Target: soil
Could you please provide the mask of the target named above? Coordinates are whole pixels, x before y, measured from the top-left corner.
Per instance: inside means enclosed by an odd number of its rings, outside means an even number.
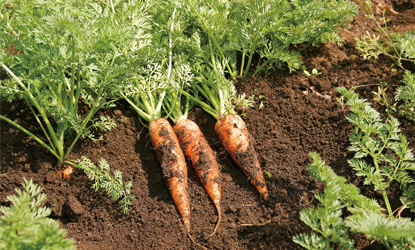
[[[306,170],[311,160],[308,153],[315,150],[336,173],[359,187],[364,195],[377,200],[383,206],[382,194],[373,191],[373,186],[364,186],[362,178],[357,177],[346,161],[354,156],[348,149],[350,145],[348,138],[352,125],[345,118],[346,111],[335,99],[339,97],[334,88],[341,86],[349,87],[356,86],[358,94],[372,102],[375,108],[384,113],[384,107],[372,101],[381,81],[387,82],[391,86],[401,84],[403,69],[395,66],[394,61],[385,56],[365,61],[354,47],[355,37],[359,38],[368,31],[377,34],[377,26],[363,15],[368,14],[363,3],[359,1],[360,11],[348,27],[340,31],[345,40],[343,47],[329,42],[316,47],[310,47],[302,52],[305,67],[311,72],[314,67],[322,75],[306,77],[300,72],[289,73],[285,70],[278,70],[265,77],[249,77],[243,82],[236,82],[237,92],[255,96],[255,107],[246,110],[243,118],[256,143],[255,148],[263,171],[267,171],[273,177],[267,178],[270,195],[268,201],[263,201],[256,190],[226,152],[215,134],[215,119],[197,107],[192,111],[189,118],[198,124],[217,156],[221,169],[222,197],[222,221],[216,234],[210,239],[205,239],[213,230],[218,217],[215,208],[202,186],[192,166],[188,162],[189,188],[191,200],[191,233],[196,241],[210,249],[302,249],[291,239],[298,233],[311,231],[299,218],[299,211],[305,207],[316,207],[319,203],[312,197],[324,189],[324,185],[312,179]],[[48,198],[45,205],[52,209],[52,218],[57,220],[67,231],[69,237],[75,239],[78,249],[196,249],[187,235],[163,178],[160,165],[151,144],[147,129],[125,102],[119,101],[115,109],[105,110],[100,113],[114,118],[119,126],[103,135],[103,141],[80,140],[69,157],[74,160],[86,156],[96,163],[103,157],[108,161],[112,170],[122,170],[124,182],[132,181],[133,204],[129,213],[123,214],[118,203],[107,197],[103,190],[96,192],[91,188],[93,183],[80,169],[76,169],[71,179],[60,179],[56,171],[60,170],[54,157],[24,133],[1,120],[0,206],[11,205],[6,196],[15,194],[14,189],[20,188],[24,178],[33,180],[43,187]],[[392,31],[415,30],[415,2],[411,0],[394,0],[386,3],[398,14],[388,11],[387,16]],[[35,134],[43,134],[24,102],[2,102],[1,114],[15,121]],[[395,114],[401,123],[403,134],[407,136],[410,147],[414,151],[415,139],[415,128],[413,122]],[[357,249],[370,248],[382,249],[378,243],[373,243],[361,235],[353,235]],[[394,183],[388,192],[393,210],[401,206],[399,186]],[[404,63],[405,68],[415,73],[414,63]],[[407,210],[401,215],[415,219],[415,215]],[[379,8],[383,5],[377,1],[371,3]],[[265,107],[260,109],[259,105],[262,100]]]

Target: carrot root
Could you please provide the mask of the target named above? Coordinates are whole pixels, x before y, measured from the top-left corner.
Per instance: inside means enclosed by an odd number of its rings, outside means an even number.
[[[62,179],[68,179],[72,176],[73,172],[73,167],[71,166],[66,167],[64,170],[62,170],[58,171],[58,176]]]
[[[182,221],[185,226],[188,236],[193,244],[206,250],[206,248],[195,242],[193,238],[190,234],[190,197],[188,191],[188,182],[186,162],[175,132],[168,121],[162,117],[151,122],[149,127],[151,140],[152,144],[155,149],[157,157],[161,164],[164,179],[169,189],[176,207],[181,217]]]
[[[188,231],[188,236],[192,242],[194,244],[199,247],[203,249],[207,249],[207,248],[198,243],[194,241],[193,237],[191,236],[189,232]]]
[[[235,162],[240,167],[251,183],[258,191],[263,199],[267,200],[269,196],[268,189],[266,185],[264,176],[262,171],[254,149],[252,139],[246,127],[245,123],[240,116],[231,114],[220,118],[215,125],[215,130],[222,144]]]
[[[218,215],[218,219],[215,227],[214,230],[211,235],[208,236],[207,239],[211,238],[216,232],[219,226],[221,219],[221,214],[220,207],[216,206],[215,206],[217,210]]]
[[[176,136],[171,126],[167,120],[162,117],[151,122],[149,126],[151,142],[156,152],[157,157],[161,164],[163,177],[169,189],[176,207],[181,217],[182,221],[185,226],[187,231],[190,232],[190,198],[187,185],[187,171],[185,159]]]
[[[213,232],[208,238],[212,237],[216,232],[219,226],[221,215],[221,208],[220,204],[221,196],[221,188],[219,166],[216,160],[214,153],[197,124],[188,119],[180,119],[173,128],[178,138],[183,151],[188,159],[190,160],[204,188],[213,202],[218,214],[218,219]]]

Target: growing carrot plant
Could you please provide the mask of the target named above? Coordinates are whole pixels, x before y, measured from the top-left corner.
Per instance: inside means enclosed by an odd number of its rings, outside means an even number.
[[[131,193],[130,190],[132,186],[132,182],[130,181],[124,185],[122,178],[122,173],[117,169],[111,177],[110,170],[110,166],[105,159],[101,159],[99,163],[98,167],[89,159],[83,156],[81,160],[76,161],[78,167],[84,170],[90,180],[95,181],[92,187],[96,192],[101,189],[104,189],[107,195],[114,200],[119,200],[119,202],[122,206],[122,212],[125,213],[129,212],[129,208],[132,204],[131,202],[134,197]]]
[[[204,39],[203,44],[208,45],[210,41],[222,58],[226,57],[228,61],[226,65],[227,72],[232,76],[239,74],[243,76],[242,80],[246,77],[250,69],[254,54],[259,55],[260,59],[254,74],[276,67],[282,67],[285,63],[291,71],[297,70],[301,65],[300,52],[290,49],[290,45],[307,43],[303,49],[310,45],[329,40],[340,42],[341,38],[335,32],[356,14],[358,10],[357,5],[348,1],[284,1],[280,0],[218,1],[186,1],[187,5],[181,5],[185,13],[195,22],[194,26],[198,28]],[[241,53],[240,70],[236,69],[237,52]]]
[[[118,2],[114,5],[108,5],[93,1],[72,1],[50,0],[42,1],[32,0],[28,1],[15,1],[12,8],[1,8],[1,17],[3,21],[0,26],[0,48],[15,48],[13,53],[1,52],[0,64],[10,77],[1,81],[0,92],[2,100],[25,100],[43,132],[43,136],[33,134],[7,117],[0,116],[4,120],[20,129],[46,148],[55,156],[59,165],[63,163],[80,137],[96,139],[92,129],[110,130],[116,126],[115,121],[107,117],[95,118],[96,113],[101,109],[112,107],[116,98],[112,93],[112,86],[117,85],[130,75],[145,59],[143,47],[147,46],[149,37],[145,32],[149,26],[147,10],[151,6],[151,2]],[[71,140],[67,146],[65,140]]]
[[[386,216],[381,212],[381,208],[377,202],[366,197],[360,194],[360,190],[352,184],[346,184],[346,179],[337,175],[329,166],[327,166],[317,153],[311,151],[310,155],[313,161],[309,166],[308,171],[312,177],[324,183],[326,187],[323,194],[317,194],[316,199],[320,201],[321,206],[314,208],[304,208],[300,213],[300,219],[314,230],[309,234],[303,233],[296,235],[293,239],[296,243],[307,249],[332,249],[330,244],[337,243],[340,249],[356,249],[355,243],[349,236],[350,233],[357,233],[364,234],[367,238],[380,241],[387,249],[413,249],[415,245],[415,239],[413,233],[415,229],[415,223],[407,218],[396,218],[392,216]],[[345,207],[350,214],[345,219],[342,211]]]
[[[395,100],[397,101],[401,101],[402,105],[399,105],[399,113],[405,116],[409,119],[415,122],[415,75],[413,74],[409,71],[405,71],[402,82],[406,85],[402,86],[397,89],[396,92]]]
[[[66,229],[61,229],[58,222],[48,217],[51,213],[51,209],[46,207],[41,207],[42,202],[46,200],[46,195],[40,192],[44,189],[31,181],[24,179],[23,190],[16,189],[18,196],[14,195],[6,197],[13,205],[9,207],[1,206],[0,211],[3,214],[0,218],[0,249],[16,250],[23,249],[33,250],[38,249],[66,249],[64,250],[76,249],[75,240],[66,238]]]
[[[368,6],[369,12],[368,18],[375,22],[378,27],[380,31],[386,37],[382,40],[380,36],[372,35],[371,36],[369,32],[360,39],[355,37],[356,43],[356,49],[360,50],[363,54],[363,58],[366,59],[374,58],[377,59],[379,55],[383,54],[388,56],[396,61],[397,66],[402,67],[402,61],[410,61],[415,62],[415,33],[412,31],[408,31],[402,34],[396,33],[391,33],[388,28],[388,21],[385,17],[385,11],[382,12],[382,18],[379,20],[376,18],[371,7],[371,3],[369,1],[365,1],[366,5]]]
[[[411,192],[415,181],[412,175],[415,170],[414,156],[408,146],[407,138],[402,134],[399,127],[400,123],[397,119],[389,115],[385,123],[383,123],[380,113],[371,107],[369,102],[364,99],[360,99],[358,95],[352,90],[348,90],[343,87],[336,90],[346,98],[346,105],[350,106],[351,113],[346,115],[346,119],[355,125],[349,137],[351,144],[349,150],[355,152],[354,158],[348,161],[351,167],[357,171],[356,176],[361,176],[365,178],[364,185],[374,185],[374,189],[382,192],[383,198],[389,215],[393,213],[386,192],[392,181],[397,181],[408,196],[404,198],[406,204],[414,201],[415,193]],[[363,158],[370,157],[374,166]]]

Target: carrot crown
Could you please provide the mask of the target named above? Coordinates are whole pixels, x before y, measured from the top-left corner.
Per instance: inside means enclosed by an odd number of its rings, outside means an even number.
[[[138,114],[142,118],[148,122],[150,122],[156,119],[161,118],[162,112],[162,104],[168,88],[169,87],[166,80],[166,75],[162,73],[162,66],[158,64],[153,64],[155,65],[150,65],[146,71],[147,74],[144,76],[139,75],[124,86],[123,86],[121,91],[119,91],[120,96],[126,100],[133,108]]]
[[[197,80],[190,86],[194,94],[194,96],[180,88],[178,91],[189,98],[203,108],[207,112],[217,119],[228,114],[234,114],[236,113],[234,109],[237,106],[249,107],[252,106],[252,101],[246,98],[245,94],[237,95],[233,81],[226,79],[224,69],[226,62],[220,62],[212,56],[212,63],[207,67],[198,67],[198,69],[202,69],[204,71],[198,71],[198,77],[194,78]],[[206,100],[206,102],[202,101],[202,97]]]
[[[181,65],[173,69],[169,78],[168,83],[170,87],[169,91],[166,94],[163,104],[163,108],[168,117],[175,123],[182,119],[187,119],[189,110],[192,108],[192,104],[186,96],[182,95],[179,89],[186,92],[192,91],[186,86],[190,85],[194,78],[194,76],[189,65],[187,64],[181,64]]]

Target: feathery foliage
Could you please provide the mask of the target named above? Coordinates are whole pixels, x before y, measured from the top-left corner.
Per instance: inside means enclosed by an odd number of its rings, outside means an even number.
[[[393,214],[386,193],[392,181],[397,181],[403,190],[407,189],[410,184],[415,182],[410,172],[415,170],[414,156],[408,146],[407,138],[402,134],[399,127],[400,122],[390,114],[384,124],[379,112],[372,108],[369,103],[364,99],[360,99],[358,95],[352,90],[348,90],[343,87],[336,90],[347,99],[346,105],[350,106],[351,113],[346,115],[346,119],[355,125],[349,137],[351,144],[349,150],[355,152],[354,158],[348,161],[351,167],[357,171],[356,176],[361,176],[365,178],[364,184],[367,185],[373,184],[375,190],[381,190],[389,214]],[[373,161],[374,166],[362,159],[369,156]]]
[[[4,206],[0,207],[0,212],[4,214],[0,218],[0,249],[16,250],[25,249],[31,250],[50,249],[76,249],[75,243],[73,239],[66,239],[66,230],[60,228],[59,223],[54,220],[47,217],[51,214],[51,210],[46,207],[41,207],[41,203],[47,199],[46,195],[40,192],[44,189],[31,181],[24,179],[23,190],[16,189],[17,195],[8,196],[7,198],[13,205],[9,207]]]
[[[413,233],[415,229],[415,223],[407,219],[402,219],[393,217],[388,217],[381,212],[381,208],[377,202],[366,197],[360,194],[360,190],[352,184],[345,184],[346,179],[337,175],[320,157],[316,152],[311,152],[310,155],[313,161],[309,166],[308,170],[313,178],[323,182],[326,186],[323,194],[317,194],[316,198],[320,201],[321,205],[316,208],[305,208],[300,211],[300,219],[314,230],[309,234],[304,233],[294,236],[293,241],[307,249],[332,249],[330,244],[337,243],[340,249],[356,249],[354,241],[350,239],[349,233],[360,233],[373,240],[378,240],[382,243],[389,249],[415,249]],[[351,215],[345,218],[341,211],[345,207]]]
[[[43,131],[43,137],[31,133],[6,117],[0,115],[0,118],[12,124],[26,133],[49,150],[57,159],[59,164],[63,163],[80,136],[95,139],[92,128],[101,129],[105,131],[115,127],[115,122],[109,118],[97,119],[93,118],[99,109],[112,107],[116,97],[111,89],[130,76],[145,60],[147,51],[142,48],[147,46],[149,35],[145,33],[149,29],[147,9],[151,7],[151,2],[117,2],[115,6],[100,4],[95,1],[33,0],[16,0],[12,9],[1,8],[2,17],[5,21],[0,24],[0,44],[2,48],[14,48],[14,53],[1,52],[0,64],[11,77],[0,82],[0,95],[3,100],[11,101],[17,99],[25,100]],[[86,113],[78,108],[79,101],[85,103],[89,108]],[[65,139],[72,139],[70,146],[65,148]]]
[[[395,101],[401,101],[402,103],[399,107],[399,112],[400,114],[405,116],[409,119],[415,122],[415,75],[413,74],[409,71],[405,71],[402,82],[406,85],[402,87],[399,87],[396,91]]]
[[[135,198],[131,194],[130,190],[132,186],[132,182],[130,181],[124,185],[122,178],[122,174],[119,170],[115,170],[113,176],[110,175],[110,166],[105,159],[101,159],[99,163],[98,167],[89,159],[84,156],[83,155],[82,160],[77,161],[79,168],[83,169],[86,174],[87,174],[88,178],[95,182],[92,186],[96,193],[99,189],[104,189],[107,195],[114,200],[119,200],[119,204],[121,204],[123,213],[129,212],[129,208],[132,204],[131,201]]]
[[[412,31],[408,31],[403,34],[395,33],[390,33],[387,25],[388,21],[385,16],[385,9],[382,13],[382,18],[379,20],[377,20],[374,14],[369,1],[364,1],[368,7],[370,14],[365,16],[374,21],[380,30],[380,32],[384,34],[385,39],[381,39],[379,35],[378,36],[374,35],[372,37],[368,31],[367,35],[363,35],[362,39],[356,38],[354,39],[356,40],[355,47],[363,53],[363,58],[368,60],[373,57],[373,58],[377,59],[379,55],[383,54],[388,56],[395,60],[397,65],[402,68],[402,60],[405,60],[415,62],[415,33]]]

